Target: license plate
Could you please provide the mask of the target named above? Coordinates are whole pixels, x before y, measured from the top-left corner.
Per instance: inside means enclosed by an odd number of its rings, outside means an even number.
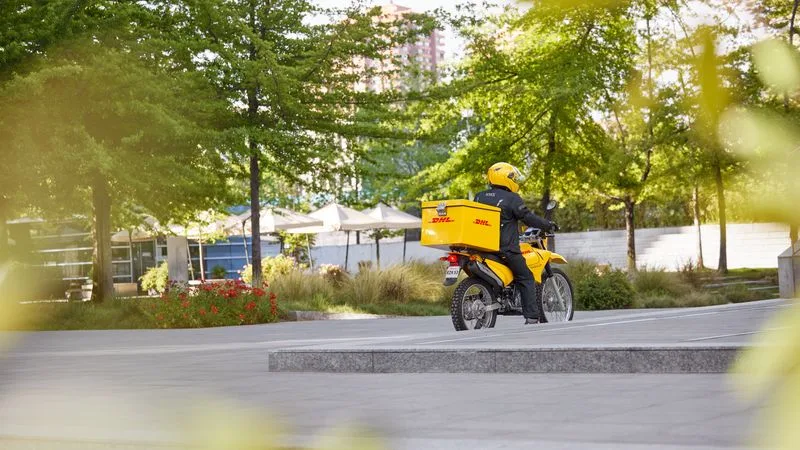
[[[459,266],[449,266],[447,269],[445,276],[445,280],[453,280],[457,279],[460,273],[461,269]]]

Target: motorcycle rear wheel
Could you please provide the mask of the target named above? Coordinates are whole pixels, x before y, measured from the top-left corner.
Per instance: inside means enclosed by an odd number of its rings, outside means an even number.
[[[490,285],[484,281],[474,278],[467,278],[460,283],[453,294],[450,311],[453,324],[457,331],[474,330],[494,327],[497,319],[497,310],[492,310],[486,311],[486,307],[492,305],[495,301],[494,291]]]

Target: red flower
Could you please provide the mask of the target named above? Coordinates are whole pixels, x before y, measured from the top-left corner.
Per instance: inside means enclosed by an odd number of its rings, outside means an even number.
[[[187,296],[187,294],[185,293],[180,293],[178,297],[182,300],[186,300]]]
[[[184,312],[183,317],[184,319],[188,319],[188,315],[185,313]]]
[[[256,303],[252,301],[250,301],[245,305],[245,309],[249,311],[255,309],[256,307]]]
[[[272,316],[277,316],[278,312],[276,297],[274,294],[270,296],[270,311]]]
[[[214,305],[212,305],[211,308],[211,313],[213,314],[217,314],[219,312],[218,308]]]
[[[277,299],[277,295],[273,292],[271,292],[270,295],[270,301],[275,301]]]
[[[163,321],[164,319],[163,314],[158,314],[156,317],[157,320],[159,321]]]
[[[190,304],[188,300],[186,300],[182,302],[181,305],[184,308],[188,308]]]
[[[206,314],[206,310],[204,308],[200,308],[198,311],[198,312],[201,316],[205,316]]]
[[[266,293],[263,289],[259,288],[254,288],[252,291],[253,295],[257,297],[261,297],[265,295]]]
[[[227,297],[230,298],[236,298],[238,295],[238,291],[237,291],[234,289],[230,289],[227,293]]]
[[[242,320],[246,319],[245,318],[245,315],[243,314],[239,314],[239,318]]]

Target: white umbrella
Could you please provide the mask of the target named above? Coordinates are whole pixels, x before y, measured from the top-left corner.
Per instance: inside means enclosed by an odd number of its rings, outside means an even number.
[[[345,261],[345,270],[347,270],[349,255],[349,241],[350,231],[362,231],[376,228],[379,222],[373,218],[356,210],[334,203],[332,203],[309,214],[309,216],[323,221],[323,226],[297,228],[287,231],[291,233],[307,233],[312,234],[326,232],[347,231],[347,243]]]
[[[383,203],[379,203],[376,207],[362,211],[367,215],[381,223],[375,228],[394,229],[410,229],[421,228],[421,218],[416,217],[389,206]],[[380,257],[379,236],[377,236],[375,241],[376,243],[376,254],[378,266],[380,268]],[[406,239],[407,235],[404,232],[403,262],[405,262],[406,252]]]
[[[274,233],[278,231],[299,228],[323,225],[323,221],[312,217],[283,208],[273,207],[261,209],[259,217],[260,225],[259,223],[260,234]],[[230,230],[241,227],[244,242],[246,257],[249,264],[249,259],[247,256],[247,246],[245,237],[247,232],[252,233],[251,211],[248,211],[237,216],[233,216],[226,222],[225,229]],[[246,226],[247,222],[250,222],[250,227]]]
[[[145,216],[143,220],[144,223],[129,230],[123,230],[113,234],[111,238],[112,243],[128,243],[134,240],[143,240],[152,239],[158,235],[160,226],[158,222],[153,217]]]

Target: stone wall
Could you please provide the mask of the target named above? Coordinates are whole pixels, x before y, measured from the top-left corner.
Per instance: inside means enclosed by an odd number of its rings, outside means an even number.
[[[777,268],[777,256],[789,246],[788,225],[769,223],[752,224],[729,224],[727,228],[728,236],[728,268]],[[639,266],[655,267],[673,270],[690,261],[696,262],[697,235],[694,227],[674,227],[636,230],[637,259]],[[619,267],[626,267],[626,238],[624,230],[560,233],[556,241],[557,251],[568,258],[585,258]],[[705,265],[716,269],[719,253],[719,226],[711,224],[701,226]],[[312,253],[317,264],[343,264],[345,257],[345,245],[324,245],[312,248]],[[380,241],[382,266],[401,263],[403,243],[395,240]],[[421,247],[418,242],[407,242],[407,258],[433,262],[445,253],[439,250]],[[358,261],[375,259],[375,244],[350,245],[349,267],[354,270]],[[362,243],[369,240],[362,236]],[[351,244],[355,241],[351,234]]]

